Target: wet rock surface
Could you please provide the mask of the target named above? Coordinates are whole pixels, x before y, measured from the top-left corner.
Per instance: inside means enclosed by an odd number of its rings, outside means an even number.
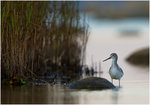
[[[110,89],[114,89],[115,87],[112,83],[107,80],[103,78],[95,77],[90,77],[88,78],[83,79],[76,81],[72,82],[69,86],[70,89],[82,89],[97,90]]]

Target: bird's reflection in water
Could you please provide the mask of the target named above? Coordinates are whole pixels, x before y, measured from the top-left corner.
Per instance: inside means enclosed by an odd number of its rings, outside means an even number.
[[[118,104],[118,99],[119,91],[121,87],[116,87],[116,88],[112,90],[112,103],[114,104]]]

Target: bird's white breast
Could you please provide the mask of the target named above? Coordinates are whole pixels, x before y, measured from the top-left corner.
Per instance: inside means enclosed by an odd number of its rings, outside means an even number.
[[[123,73],[119,70],[117,69],[120,69],[116,66],[112,65],[109,71],[109,73],[112,79],[120,79],[123,75]]]

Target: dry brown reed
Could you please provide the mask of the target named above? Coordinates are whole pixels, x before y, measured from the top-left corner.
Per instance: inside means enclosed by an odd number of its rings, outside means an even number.
[[[45,69],[45,60],[49,60],[54,66],[51,68],[56,71],[60,71],[62,70],[68,72],[70,68],[72,72],[77,69],[72,69],[77,67],[83,63],[84,59],[84,54],[88,37],[88,28],[85,20],[81,20],[81,19],[77,2],[45,2],[21,1],[23,2],[17,1],[2,1],[1,4],[1,37],[2,51],[1,55],[2,59],[1,63],[2,67],[2,78],[8,78],[13,76],[17,76],[22,78],[26,78],[31,77],[35,74],[43,75],[48,72]]]

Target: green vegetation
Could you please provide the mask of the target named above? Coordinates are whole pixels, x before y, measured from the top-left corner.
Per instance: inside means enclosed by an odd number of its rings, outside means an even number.
[[[72,76],[74,72],[78,72],[78,67],[83,63],[84,59],[84,54],[88,37],[87,25],[85,21],[85,18],[81,20],[79,13],[78,2],[34,2],[24,1],[20,2],[2,1],[1,4],[1,29],[2,35],[1,33],[2,53],[1,55],[2,59],[1,63],[2,65],[2,79],[11,78],[16,77],[26,79],[31,78],[36,78],[40,75],[52,74],[55,72],[62,72],[65,74]],[[49,67],[51,69],[46,69]]]

